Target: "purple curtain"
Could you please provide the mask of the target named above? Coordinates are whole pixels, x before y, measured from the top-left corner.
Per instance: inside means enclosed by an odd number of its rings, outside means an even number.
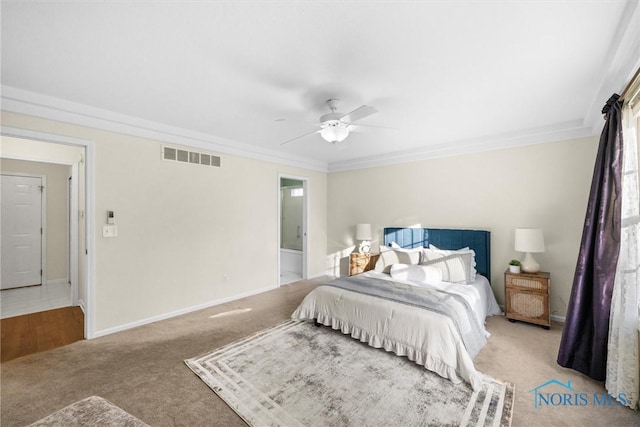
[[[606,121],[600,139],[581,242],[564,328],[557,361],[559,365],[576,370],[596,380],[604,380],[606,371],[607,347],[611,299],[620,244],[622,143],[621,103],[615,93],[607,102],[602,111]]]

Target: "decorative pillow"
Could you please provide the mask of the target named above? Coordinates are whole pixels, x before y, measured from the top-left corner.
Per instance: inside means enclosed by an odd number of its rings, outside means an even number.
[[[406,264],[415,265],[420,263],[422,247],[414,249],[395,249],[381,245],[380,250],[380,255],[373,270],[389,274],[391,265],[396,264]]]
[[[400,280],[408,280],[421,282],[434,285],[439,284],[442,280],[442,273],[438,268],[430,266],[420,265],[394,264],[390,267],[390,274],[392,278]]]
[[[458,253],[447,255],[433,251],[427,250],[423,252],[423,258],[421,265],[436,267],[442,272],[442,280],[448,282],[466,284],[472,282],[472,252]]]
[[[450,255],[458,253],[472,253],[471,272],[471,276],[470,274],[471,281],[475,281],[475,277],[477,273],[476,267],[475,254],[474,250],[470,249],[469,247],[465,247],[460,249],[454,250],[446,250],[437,248],[435,245],[429,244],[429,250],[440,253],[444,255]]]

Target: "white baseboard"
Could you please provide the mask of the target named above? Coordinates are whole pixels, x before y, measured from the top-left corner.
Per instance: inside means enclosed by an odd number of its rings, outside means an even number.
[[[321,273],[323,274],[318,274],[310,276],[307,277],[307,280],[311,280],[324,277],[328,277],[330,279],[334,279],[337,277],[326,273]]]
[[[552,321],[554,321],[565,324],[566,317],[565,316],[553,315],[553,313],[550,317]],[[499,306],[503,313],[505,312],[504,305],[499,305]]]
[[[92,339],[131,329],[136,327],[163,320],[211,307],[239,299],[273,290],[278,288],[278,286],[270,286],[267,287],[226,298],[212,301],[167,313],[118,326],[94,332]]]
[[[69,279],[67,278],[60,278],[58,279],[47,279],[45,285],[60,285],[69,284]]]

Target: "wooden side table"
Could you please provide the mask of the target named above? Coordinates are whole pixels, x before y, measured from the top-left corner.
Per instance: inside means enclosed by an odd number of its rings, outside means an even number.
[[[549,302],[550,280],[550,273],[545,272],[533,273],[510,273],[508,269],[505,272],[505,314],[506,318],[513,322],[517,320],[540,325],[547,330],[550,328],[550,313]]]
[[[374,269],[377,260],[380,254],[375,254],[367,253],[363,254],[355,252],[357,253],[351,253],[349,259],[349,276],[363,273],[370,270]]]

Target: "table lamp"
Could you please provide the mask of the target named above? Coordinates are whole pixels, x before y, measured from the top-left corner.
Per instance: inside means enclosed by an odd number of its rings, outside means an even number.
[[[545,251],[544,239],[542,230],[537,228],[519,228],[515,230],[515,250],[519,252],[524,252],[525,254],[524,258],[521,262],[522,271],[528,273],[536,273],[540,270],[540,266],[534,258],[532,253],[541,253]]]
[[[372,238],[372,232],[370,224],[357,224],[356,229],[356,240],[361,240],[359,247],[359,253],[364,254],[370,252],[371,247],[370,242]]]

